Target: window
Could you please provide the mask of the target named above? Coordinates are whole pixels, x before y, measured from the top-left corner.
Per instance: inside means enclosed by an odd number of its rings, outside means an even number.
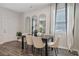
[[[36,31],[37,23],[37,16],[33,16],[32,19],[32,34],[34,34],[35,29]]]
[[[41,33],[45,33],[46,25],[46,16],[44,15],[40,15],[39,20],[39,30]]]
[[[55,24],[56,22],[55,27],[55,32],[66,32],[66,23],[67,25],[66,18],[65,9],[66,11],[65,6],[65,4],[57,4],[56,11],[56,20]]]

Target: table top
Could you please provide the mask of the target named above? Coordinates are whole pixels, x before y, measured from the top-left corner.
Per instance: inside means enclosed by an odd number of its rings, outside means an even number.
[[[53,36],[48,35],[47,35],[40,36],[44,39],[53,39]]]
[[[38,37],[42,37],[44,39],[53,39],[53,35],[43,35],[41,36],[36,36]],[[24,37],[27,35],[22,35]],[[30,35],[32,34],[27,34]]]

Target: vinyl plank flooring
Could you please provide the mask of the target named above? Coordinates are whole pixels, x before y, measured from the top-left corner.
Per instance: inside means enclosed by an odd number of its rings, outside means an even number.
[[[38,54],[38,52],[35,54],[32,53],[32,51],[31,46],[28,50],[26,49],[22,50],[21,47],[21,42],[13,41],[9,42],[7,42],[3,44],[0,45],[0,56],[40,56],[40,54]],[[61,56],[74,56],[78,55],[78,53],[74,51],[75,52],[67,52],[67,50],[63,49],[58,49],[59,53],[56,55]],[[49,56],[55,56],[55,54],[53,50],[51,52],[50,49],[48,49],[49,53]],[[44,53],[46,52],[43,52],[43,55],[46,55]],[[39,50],[39,52],[40,52],[40,51]]]

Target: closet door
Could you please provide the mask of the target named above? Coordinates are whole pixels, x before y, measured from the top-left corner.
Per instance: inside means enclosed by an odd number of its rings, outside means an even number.
[[[0,37],[1,43],[6,41],[6,40],[8,36],[6,34],[6,28],[7,26],[6,21],[7,21],[5,16],[1,16],[0,19]]]
[[[7,26],[6,21],[8,20],[4,19],[5,17],[6,16],[1,16],[0,19],[0,43],[1,43],[5,42],[8,36],[6,34],[6,28]]]
[[[2,17],[4,18],[3,21],[3,37],[4,41],[10,40],[8,38],[8,36],[7,29],[8,25],[7,21],[8,21],[7,17],[5,16],[6,17]],[[8,30],[11,31],[9,30],[10,28],[10,26],[9,28]],[[10,24],[9,23],[9,25],[10,25]]]
[[[2,42],[3,38],[3,26],[2,21],[2,17],[0,15],[0,42]]]
[[[15,32],[11,30],[15,30],[10,28],[14,27],[11,25],[12,23],[10,25],[10,21],[13,21],[6,16],[1,16],[0,19],[0,43],[8,42],[8,41],[12,40],[12,35],[14,34],[10,32]]]
[[[18,19],[17,21],[18,17],[17,19],[10,16],[6,16],[4,17],[5,19],[3,21],[3,34],[4,38],[3,38],[5,42],[16,40],[16,32],[19,31],[18,28]]]

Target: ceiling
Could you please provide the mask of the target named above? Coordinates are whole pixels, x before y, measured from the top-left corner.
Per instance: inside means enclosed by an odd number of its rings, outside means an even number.
[[[8,9],[18,12],[22,12],[20,13],[25,12],[26,12],[34,10],[40,8],[42,8],[49,5],[48,3],[0,3],[0,7],[8,8]]]

